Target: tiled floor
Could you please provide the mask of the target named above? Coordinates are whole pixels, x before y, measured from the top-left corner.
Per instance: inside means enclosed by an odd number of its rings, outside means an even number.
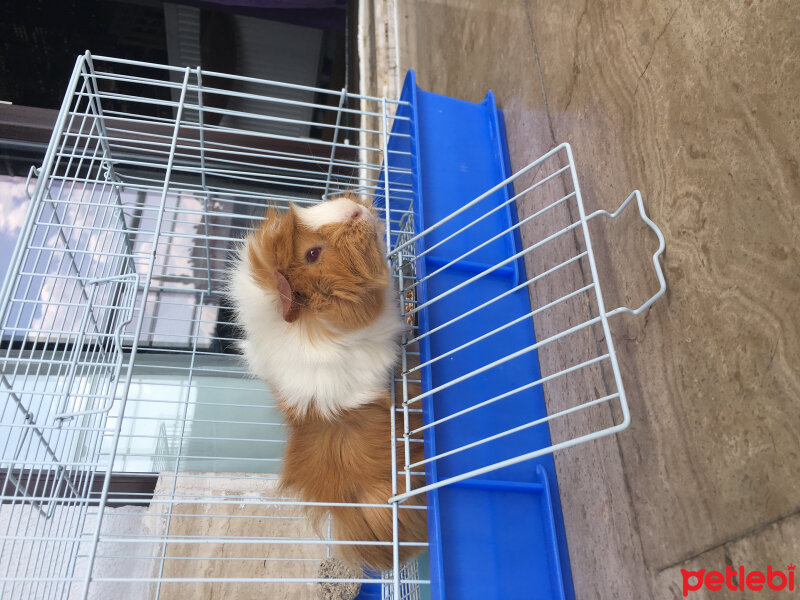
[[[662,227],[668,243],[664,264],[669,286],[667,296],[641,317],[615,317],[613,328],[632,414],[632,426],[621,435],[562,452],[556,457],[578,598],[681,598],[679,568],[724,569],[725,562],[755,568],[797,562],[800,533],[800,208],[800,3],[748,0],[726,3],[680,2],[547,2],[535,0],[406,0],[397,9],[400,69],[415,68],[422,88],[477,102],[493,88],[505,115],[513,167],[519,168],[560,141],[572,143],[587,209],[614,209],[633,188],[642,189],[649,214]],[[656,289],[648,256],[656,241],[633,219],[597,230],[600,277],[609,303],[637,304]]]

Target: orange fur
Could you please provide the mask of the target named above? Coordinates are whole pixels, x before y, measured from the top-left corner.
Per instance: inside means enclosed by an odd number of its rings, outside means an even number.
[[[252,270],[257,283],[268,289],[277,290],[275,273],[278,269],[286,276],[292,293],[292,316],[306,321],[323,319],[329,324],[343,331],[359,328],[369,323],[384,309],[384,294],[388,280],[388,270],[379,241],[380,229],[365,221],[329,224],[313,231],[303,226],[292,206],[283,216],[270,209],[263,224],[249,240],[248,253]],[[305,254],[312,247],[322,247],[319,262],[306,265]]]
[[[345,412],[335,421],[323,418],[313,411],[297,418],[291,411],[286,413],[290,434],[284,460],[281,484],[288,491],[297,493],[304,501],[371,504],[385,504],[391,493],[390,401],[388,393],[373,403]],[[335,538],[342,540],[392,542],[393,520],[391,508],[346,507],[318,508],[309,510],[310,516],[322,527],[329,509],[333,517]],[[339,550],[344,558],[357,565],[367,564],[376,569],[387,569],[393,567],[392,545],[342,545]],[[424,542],[427,538],[426,510],[402,507],[398,511],[398,539],[403,542]],[[400,547],[400,562],[422,552],[422,547]],[[404,467],[404,446],[399,442],[396,446],[398,471]],[[412,463],[422,459],[422,444],[412,443]],[[417,495],[402,506],[422,505],[423,501]],[[404,476],[398,476],[398,491],[404,491]],[[422,484],[418,475],[412,484],[416,487]],[[398,428],[398,437],[402,437],[402,429]]]
[[[291,206],[288,212],[279,214],[271,208],[264,223],[248,240],[247,253],[254,280],[261,287],[278,293],[276,310],[282,311],[286,321],[306,328],[310,335],[320,332],[329,336],[366,327],[382,313],[390,279],[382,245],[380,224],[363,220],[328,224],[313,231],[302,224]],[[286,417],[289,433],[281,480],[283,489],[309,502],[375,504],[385,504],[392,495],[391,474],[390,395],[386,391],[365,405],[341,412],[333,418],[321,415],[313,406],[313,398],[309,398],[310,410],[295,410],[278,401]],[[324,533],[324,522],[329,512],[333,518],[335,537],[340,540],[393,542],[393,517],[391,508],[345,507],[311,507],[308,511]],[[424,505],[424,497],[415,496],[398,509],[399,541],[404,542],[423,542],[427,539],[426,510],[406,507]],[[342,557],[359,566],[368,565],[377,569],[392,568],[392,545],[338,545]],[[399,560],[403,561],[422,551],[423,547],[401,547]],[[306,251],[315,247],[323,248],[317,263],[306,264]],[[423,458],[422,443],[412,443],[412,463]],[[397,445],[397,468],[402,470],[405,456],[404,444]],[[404,492],[404,476],[398,476],[398,491]],[[372,208],[353,196],[348,196],[374,212]],[[424,484],[415,476],[414,487]]]

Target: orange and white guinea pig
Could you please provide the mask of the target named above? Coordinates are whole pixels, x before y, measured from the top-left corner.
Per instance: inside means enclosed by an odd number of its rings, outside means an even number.
[[[262,225],[243,241],[230,279],[229,290],[244,334],[240,346],[250,372],[270,384],[290,430],[281,478],[282,488],[308,502],[384,504],[392,494],[391,439],[390,424],[391,397],[389,387],[404,324],[399,313],[399,301],[392,289],[381,224],[373,208],[351,194],[308,207],[291,206],[282,214],[270,209]],[[392,546],[373,542],[392,542],[392,511],[387,507],[309,507],[310,516],[320,524],[330,511],[337,540],[368,543],[338,545],[342,557],[355,564],[381,569],[392,567]],[[412,506],[424,501],[417,496],[398,509],[399,540],[403,542],[424,542],[427,533],[425,511]],[[421,551],[422,546],[401,546],[402,561]],[[421,459],[422,445],[415,443],[413,461]],[[397,461],[402,466],[404,448],[397,444]]]

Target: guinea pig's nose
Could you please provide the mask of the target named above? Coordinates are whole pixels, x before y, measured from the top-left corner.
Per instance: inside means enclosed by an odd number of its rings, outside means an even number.
[[[350,216],[350,220],[354,220],[359,218],[362,214],[362,210],[360,207],[356,207],[351,211]]]

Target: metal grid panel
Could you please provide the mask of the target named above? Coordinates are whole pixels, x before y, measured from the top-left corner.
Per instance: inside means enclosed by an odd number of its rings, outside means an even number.
[[[666,286],[659,260],[665,244],[661,231],[646,215],[639,190],[632,192],[613,214],[602,210],[586,215],[570,145],[562,144],[425,230],[415,234],[409,223],[390,254],[398,265],[400,277],[399,294],[413,331],[404,341],[402,378],[404,390],[405,490],[391,499],[397,501],[620,431],[629,425],[630,415],[608,321],[610,317],[623,313],[638,315],[664,294]],[[656,234],[659,244],[652,258],[660,289],[635,310],[627,307],[607,309],[602,295],[588,224],[597,217],[617,218],[635,198],[641,219]],[[582,370],[598,369],[610,389],[593,397],[590,390],[580,389],[580,397],[549,398],[548,414],[532,421],[518,423],[487,435],[483,430],[468,442],[413,462],[410,457],[410,440],[445,424],[469,430],[467,418],[491,406],[540,386],[579,376]],[[450,459],[462,455],[471,453],[482,446],[502,443],[504,439],[534,427],[555,428],[568,432],[561,440],[501,460],[474,466],[475,459],[464,462],[473,466],[413,489],[411,475],[424,470],[427,464]],[[522,348],[506,348],[503,355],[484,359],[478,366],[465,364],[459,373],[429,389],[409,392],[410,378],[418,377],[422,370],[445,360],[461,365],[460,358],[477,344],[525,320],[533,319],[539,324],[538,341]],[[532,381],[483,398],[470,389],[482,374],[534,352],[560,352],[560,343],[580,347],[582,358],[574,363],[564,363]],[[464,408],[426,423],[415,429],[409,428],[408,411],[419,408],[423,400],[450,389],[460,390]],[[485,324],[484,311],[493,311],[503,298],[522,289],[528,291],[533,309],[527,314],[506,320],[499,326]],[[482,280],[521,259],[526,259],[526,280],[489,298],[478,290]],[[446,301],[456,292],[469,299],[467,308],[446,322],[431,322],[426,332],[414,325],[416,313]],[[477,224],[506,206],[531,206],[530,213],[498,233],[481,237]],[[418,356],[419,342],[445,335],[450,327],[468,330],[467,341],[450,342],[423,362],[409,360],[409,356]],[[477,273],[430,298],[422,290],[424,285],[470,261]],[[493,263],[484,259],[491,254],[483,251],[522,231],[535,233],[523,241],[519,250]],[[452,257],[420,278],[416,276],[418,262],[436,249]],[[502,203],[482,208],[481,203],[514,182],[517,192]],[[612,406],[612,422],[604,426],[605,419],[587,418],[587,413]],[[455,226],[450,222],[464,214],[470,215],[466,224]],[[562,277],[569,268],[575,270],[579,277]],[[564,288],[563,281],[579,280],[574,286]],[[535,262],[527,260],[535,256],[548,258]],[[611,369],[607,378],[604,369]]]
[[[2,596],[10,597],[40,594],[62,594],[75,566],[97,473],[104,468],[99,452],[116,388],[131,367],[122,348],[132,342],[126,328],[132,321],[139,277],[131,261],[128,238],[117,192],[102,161],[104,150],[98,136],[97,105],[86,93],[91,83],[73,76],[72,82],[80,90],[69,115],[62,110],[61,125],[72,134],[53,141],[47,155],[51,164],[55,161],[64,177],[55,181],[39,177],[34,192],[39,201],[32,204],[4,286],[2,324],[4,346],[1,379],[5,398],[2,415],[4,495],[10,494],[14,500],[3,508],[3,554],[15,566],[8,574],[19,580],[3,586]],[[44,587],[36,578],[49,580]]]
[[[3,357],[3,487],[0,596],[20,598],[171,597],[188,593],[227,593],[235,586],[257,586],[279,596],[292,592],[314,597],[318,563],[340,544],[367,542],[332,539],[329,531],[314,531],[297,500],[280,496],[275,488],[285,437],[281,417],[267,388],[248,377],[232,346],[237,336],[224,289],[233,246],[263,217],[266,205],[318,202],[322,196],[352,189],[367,195],[394,169],[384,162],[397,102],[345,93],[87,55],[77,62],[46,158],[37,176],[30,211],[2,293]],[[428,581],[419,579],[415,565],[400,566],[385,574],[384,597],[413,598]],[[385,213],[389,232],[397,231],[411,204],[411,186],[391,183],[392,209]],[[269,132],[263,121],[317,128],[320,138],[297,138]],[[150,477],[150,490],[112,483],[121,474]],[[303,122],[284,116],[283,107],[297,105],[315,118]],[[387,503],[378,507],[394,512],[425,509]],[[247,100],[253,112],[232,109],[230,99]],[[284,99],[300,93],[314,102]]]

